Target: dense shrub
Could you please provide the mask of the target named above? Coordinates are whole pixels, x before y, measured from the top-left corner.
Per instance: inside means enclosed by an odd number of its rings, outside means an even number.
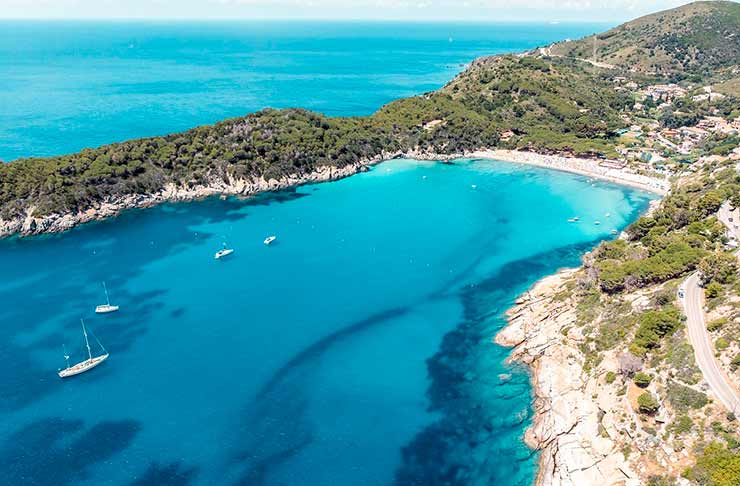
[[[699,484],[717,486],[737,486],[740,482],[740,453],[731,451],[726,447],[716,441],[707,447],[698,455],[695,466],[687,472],[687,477],[695,483]]]
[[[674,381],[669,381],[667,388],[667,400],[677,411],[684,412],[690,409],[702,409],[709,401],[707,395],[702,392],[698,391]]]
[[[737,273],[737,257],[731,253],[726,252],[710,253],[701,260],[698,267],[702,274],[702,279],[704,283],[716,282],[720,284],[728,284],[735,280]]]
[[[715,282],[710,282],[705,288],[705,294],[707,298],[711,299],[716,298],[722,295],[724,289],[719,283]]]
[[[678,277],[694,269],[704,255],[706,251],[693,247],[679,237],[671,238],[664,248],[647,258],[639,260],[629,260],[624,262],[616,260],[607,260],[596,263],[596,268],[599,274],[600,287],[606,292],[611,293],[618,292],[628,287],[641,287],[651,284],[663,282],[672,278]]]
[[[646,414],[653,414],[657,412],[659,408],[659,404],[655,398],[650,392],[645,392],[639,396],[637,400],[639,411]]]
[[[634,354],[639,355],[645,354],[647,350],[657,347],[663,337],[672,333],[681,325],[681,316],[677,308],[673,306],[668,306],[660,310],[654,310],[648,311],[641,315],[639,319],[639,326],[632,343],[630,349]]]
[[[707,329],[710,331],[714,331],[719,329],[723,327],[728,322],[727,318],[722,317],[709,322],[707,325]]]
[[[652,380],[652,376],[643,372],[639,372],[634,375],[633,380],[638,387],[645,388],[650,384]]]

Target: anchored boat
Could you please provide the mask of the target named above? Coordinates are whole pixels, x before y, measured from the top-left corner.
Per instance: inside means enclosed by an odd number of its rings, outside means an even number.
[[[266,238],[263,243],[268,246],[276,240],[276,236],[273,235]]]
[[[119,310],[119,306],[111,305],[110,302],[106,284],[103,281],[104,290],[106,298],[106,304],[96,306],[95,312],[99,314],[103,314],[108,313],[115,312]]]
[[[234,251],[234,249],[227,248],[227,246],[225,242],[223,244],[223,248],[217,252],[215,253],[214,257],[215,259],[219,259],[228,255],[232,254]]]
[[[91,349],[88,337],[88,333],[83,319],[80,318],[88,356],[88,359],[70,366],[69,362],[70,356],[66,354],[66,348],[64,357],[67,364],[66,368],[58,371],[59,378],[64,378],[74,376],[85,372],[97,366],[108,358],[109,354],[108,353],[102,344],[94,334],[93,335],[103,353],[97,356],[93,357],[91,353]]]

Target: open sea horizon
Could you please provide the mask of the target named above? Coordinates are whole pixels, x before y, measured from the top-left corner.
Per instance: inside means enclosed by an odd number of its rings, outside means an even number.
[[[530,23],[270,21],[0,21],[0,160],[8,161],[23,157],[58,155],[133,138],[163,135],[269,108],[300,107],[333,116],[369,115],[390,101],[440,88],[477,57],[526,50],[569,37],[573,38],[603,30],[604,24],[582,23],[562,24]]]
[[[449,164],[408,160],[386,161],[350,178],[261,195],[247,200],[216,198],[131,211],[60,234],[0,240],[0,339],[5,372],[0,375],[0,484],[19,485],[473,485],[525,486],[533,484],[538,458],[522,441],[533,412],[528,370],[505,361],[510,351],[491,342],[515,298],[542,277],[563,267],[579,265],[582,254],[638,217],[655,195],[563,172],[490,160],[462,159]],[[369,114],[394,99],[438,88],[479,55],[522,50],[601,29],[585,25],[337,23],[233,23],[46,23],[0,22],[0,71],[11,73],[0,80],[0,119],[0,159],[56,154],[128,138],[167,133],[270,106],[297,106],[342,116]],[[111,354],[107,361],[83,375],[63,380],[56,376],[67,352],[74,363],[85,356],[80,317]],[[102,281],[120,312],[96,315],[93,308],[105,302]],[[236,252],[218,261],[213,255],[225,243]],[[278,236],[271,246],[262,243],[268,235]]]

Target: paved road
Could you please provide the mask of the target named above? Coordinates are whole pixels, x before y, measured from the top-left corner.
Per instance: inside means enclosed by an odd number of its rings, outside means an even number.
[[[704,310],[704,291],[699,285],[700,281],[698,272],[691,275],[683,284],[685,295],[682,301],[687,318],[688,338],[694,349],[696,361],[705,379],[713,393],[726,408],[733,412],[740,412],[740,397],[734,387],[723,373],[714,355],[715,351],[711,338],[706,328],[706,318]],[[734,226],[738,223],[737,214],[730,214],[729,205],[725,203],[719,211],[719,219],[736,238],[740,239],[740,230]],[[729,222],[730,217],[735,222]]]
[[[727,228],[730,234],[734,236],[736,240],[740,240],[740,211],[736,210],[730,213],[730,205],[727,201],[721,207],[719,211],[718,218]]]
[[[684,282],[685,295],[682,301],[687,318],[688,338],[693,347],[697,364],[710,388],[719,401],[731,412],[740,412],[740,397],[735,389],[723,373],[714,355],[715,351],[711,338],[707,330],[704,309],[704,291],[699,285],[699,274],[695,273]]]

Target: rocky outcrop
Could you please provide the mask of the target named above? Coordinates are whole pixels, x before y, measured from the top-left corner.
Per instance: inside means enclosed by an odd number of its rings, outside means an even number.
[[[496,336],[495,341],[503,346],[515,346],[511,359],[530,365],[535,396],[535,418],[524,439],[530,447],[541,451],[537,485],[542,486],[563,486],[610,485],[637,486],[643,483],[632,469],[610,434],[614,429],[609,422],[617,397],[600,395],[598,378],[591,377],[583,371],[583,356],[577,346],[582,340],[579,327],[574,326],[576,320],[575,307],[571,301],[553,298],[564,289],[563,282],[573,277],[576,270],[564,270],[540,281],[518,301],[516,306],[508,312],[509,325]]]

